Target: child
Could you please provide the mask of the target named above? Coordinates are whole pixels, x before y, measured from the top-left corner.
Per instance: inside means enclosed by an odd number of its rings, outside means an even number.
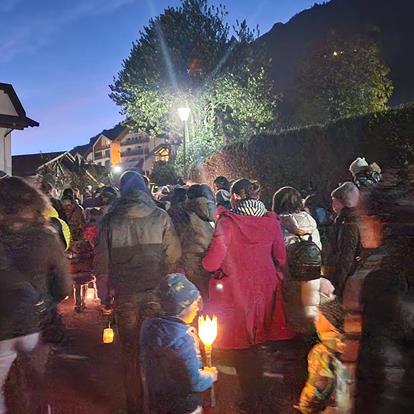
[[[318,316],[315,323],[320,342],[312,348],[308,356],[308,378],[304,388],[301,394],[299,404],[295,407],[297,411],[303,414],[314,414],[321,413],[329,406],[336,405],[341,413],[346,411],[341,411],[347,403],[346,370],[340,360],[341,355],[344,349],[343,335],[344,317],[344,313],[340,304],[334,300],[319,306]]]
[[[202,368],[202,362],[199,349],[199,341],[195,329],[190,326],[197,314],[201,303],[201,297],[197,287],[193,284],[181,273],[167,275],[161,282],[158,291],[159,301],[166,316],[148,319],[144,321],[141,332],[141,364],[143,375],[143,383],[147,385],[149,401],[151,412],[159,414],[197,414],[202,412],[201,404],[202,402],[201,393],[211,387],[217,379],[217,369],[213,367]]]

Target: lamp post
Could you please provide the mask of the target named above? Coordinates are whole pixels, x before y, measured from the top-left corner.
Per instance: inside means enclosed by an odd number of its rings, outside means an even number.
[[[178,114],[181,120],[184,124],[184,131],[183,152],[184,172],[185,175],[187,175],[187,169],[186,150],[186,146],[188,138],[189,133],[188,128],[188,120],[190,113],[190,108],[186,107],[182,107],[178,108]]]

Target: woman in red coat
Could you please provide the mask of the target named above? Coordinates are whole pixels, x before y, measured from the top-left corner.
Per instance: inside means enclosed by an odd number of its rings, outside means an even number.
[[[259,185],[246,179],[241,179],[232,184],[231,193],[232,212],[225,210],[220,211],[214,235],[207,254],[203,260],[203,267],[210,272],[218,272],[223,278],[210,280],[210,301],[206,307],[208,313],[217,315],[219,322],[219,333],[216,344],[220,348],[233,350],[235,366],[237,370],[244,399],[254,412],[256,403],[259,399],[262,371],[256,352],[255,345],[274,340],[283,340],[292,338],[295,334],[286,326],[282,297],[282,288],[283,270],[286,263],[286,250],[279,219],[275,213],[267,211],[263,203],[258,200]]]

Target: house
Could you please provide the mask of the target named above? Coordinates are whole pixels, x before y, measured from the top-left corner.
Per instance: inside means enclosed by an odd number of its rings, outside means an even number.
[[[11,141],[11,134],[13,130],[22,130],[28,127],[35,127],[39,126],[39,123],[27,117],[24,109],[12,85],[4,83],[0,83],[0,169],[10,175],[12,174]]]
[[[31,180],[36,179],[40,175],[52,181],[54,185],[57,189],[62,189],[75,183],[78,187],[89,185],[96,186],[101,184],[94,176],[94,171],[79,154],[73,155],[67,151],[65,152],[58,152],[18,155],[12,157],[13,174]]]
[[[90,139],[89,144],[78,146],[71,150],[71,155],[80,154],[88,162],[105,167],[109,170],[118,165],[122,171],[133,168],[148,174],[152,170],[154,163],[160,160],[167,161],[175,157],[176,151],[179,144],[179,140],[173,140],[171,144],[169,137],[163,136],[152,138],[147,134],[138,132],[131,132],[123,124],[118,124],[114,128],[103,131]]]

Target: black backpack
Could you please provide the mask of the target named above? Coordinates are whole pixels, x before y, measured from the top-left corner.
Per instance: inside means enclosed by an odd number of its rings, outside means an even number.
[[[321,249],[312,240],[311,235],[304,235],[309,237],[306,239],[302,236],[298,236],[295,242],[290,244],[287,248],[287,259],[291,278],[296,281],[307,281],[320,278],[322,260]]]

